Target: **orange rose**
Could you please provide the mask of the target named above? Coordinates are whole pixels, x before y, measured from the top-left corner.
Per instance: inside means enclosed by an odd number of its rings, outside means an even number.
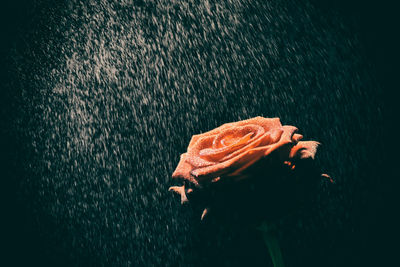
[[[224,124],[213,130],[193,136],[190,142],[186,152],[181,155],[180,161],[176,169],[172,175],[173,178],[183,178],[197,185],[213,182],[223,179],[227,179],[238,180],[249,177],[245,170],[263,158],[270,156],[272,152],[276,152],[283,163],[290,164],[292,159],[314,158],[319,143],[315,141],[299,141],[303,136],[296,133],[297,128],[293,126],[282,125],[279,118],[270,118],[256,117],[246,120]],[[172,187],[171,189],[182,194],[184,189],[183,187]],[[186,201],[186,196],[182,201]]]

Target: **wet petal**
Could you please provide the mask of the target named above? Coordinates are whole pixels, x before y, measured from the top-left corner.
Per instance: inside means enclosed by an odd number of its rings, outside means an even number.
[[[203,220],[206,215],[208,214],[209,210],[210,209],[206,208],[203,210],[203,212],[201,216],[201,220]]]
[[[210,166],[203,168],[196,169],[191,172],[192,175],[195,176],[198,181],[203,181],[208,179],[212,179],[219,176],[230,173],[234,173],[236,170],[241,169],[249,166],[249,162],[253,163],[258,160],[263,156],[263,151],[257,151],[253,150],[249,150],[229,160]]]
[[[325,174],[321,174],[322,177],[329,179],[330,182],[333,183],[335,182],[333,178],[327,174],[323,173]]]
[[[181,198],[181,204],[183,204],[188,201],[185,191],[185,187],[184,185],[182,186],[173,186],[169,188],[169,191],[173,191],[179,194],[180,194]]]
[[[291,150],[289,156],[291,158],[298,157],[301,159],[311,158],[314,159],[317,149],[317,148],[320,144],[319,142],[313,141],[299,141]]]
[[[258,125],[251,124],[249,125],[248,125],[232,127],[220,132],[216,137],[213,143],[213,148],[219,148],[229,146],[236,143],[241,142],[245,142],[242,138],[251,134],[248,138],[248,139],[257,137],[264,133],[265,129],[262,127]]]
[[[211,147],[213,141],[215,137],[216,136],[206,136],[198,139],[196,143],[188,150],[187,155],[188,155],[186,161],[195,168],[204,167],[209,166],[214,164],[214,162],[208,160],[200,156],[200,151],[207,148]]]
[[[292,138],[293,141],[296,142],[297,142],[303,138],[303,135],[295,133]]]
[[[276,137],[279,136],[281,137],[277,140],[274,138],[273,142],[267,143],[267,145],[257,147],[252,149],[252,150],[257,151],[263,151],[263,157],[267,156],[273,152],[281,149],[282,147],[293,143],[292,139],[292,135],[293,137],[295,131],[297,131],[297,128],[293,126],[283,126],[281,129],[280,135],[276,135]]]
[[[250,133],[238,140],[234,143],[228,146],[217,149],[211,148],[204,149],[200,151],[200,156],[206,159],[208,159],[214,162],[219,162],[226,155],[235,151],[241,147],[242,147],[246,144],[245,143],[249,141],[251,137],[251,133]]]
[[[199,138],[212,135],[216,135],[225,130],[230,128],[235,127],[243,126],[252,124],[257,125],[262,127],[266,130],[264,131],[268,131],[271,129],[278,128],[282,126],[282,125],[279,118],[266,118],[258,116],[258,117],[251,118],[249,119],[236,122],[226,123],[214,129],[204,133],[196,135],[193,135],[188,147],[188,149],[196,143]]]
[[[172,176],[172,178],[182,178],[190,181],[196,184],[197,184],[197,181],[192,177],[190,173],[193,168],[192,165],[191,165],[186,161],[188,156],[187,153],[185,153],[181,155],[180,160],[177,167],[173,173]]]
[[[284,131],[280,128],[278,129],[274,129],[270,131],[267,132],[259,138],[260,139],[255,140],[244,147],[232,153],[221,159],[221,162],[225,161],[237,156],[242,153],[253,148],[261,146],[265,146],[267,144],[274,143],[279,139],[283,132]]]

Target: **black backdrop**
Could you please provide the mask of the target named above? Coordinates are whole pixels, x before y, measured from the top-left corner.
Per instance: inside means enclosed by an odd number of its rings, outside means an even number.
[[[85,2],[77,1],[7,1],[1,13],[1,141],[2,219],[4,266],[109,265],[123,266],[218,265],[271,265],[260,237],[250,229],[238,229],[234,223],[222,226],[199,222],[197,213],[187,206],[180,207],[178,199],[166,191],[172,183],[170,176],[191,135],[211,129],[223,123],[260,115],[265,117],[280,116],[283,123],[296,125],[307,138],[323,142],[317,161],[324,170],[336,178],[337,184],[332,186],[322,183],[316,206],[282,221],[280,239],[287,266],[380,266],[395,259],[395,222],[390,214],[395,210],[394,171],[397,143],[394,125],[396,111],[395,84],[395,23],[392,8],[381,2],[350,1],[326,2],[277,1],[273,3],[258,1],[220,1],[218,6],[214,2],[166,1],[156,4],[149,1],[98,1]]]

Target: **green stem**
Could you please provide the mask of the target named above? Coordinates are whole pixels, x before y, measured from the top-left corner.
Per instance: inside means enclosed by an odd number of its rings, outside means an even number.
[[[274,225],[270,223],[271,224],[267,224],[265,223],[259,228],[258,229],[262,231],[264,240],[268,248],[273,264],[274,267],[284,267],[283,259],[282,256],[281,251],[278,240],[276,237],[274,229],[275,229]]]

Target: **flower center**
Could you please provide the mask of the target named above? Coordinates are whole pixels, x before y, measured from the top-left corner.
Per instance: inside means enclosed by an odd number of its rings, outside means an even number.
[[[226,136],[222,139],[221,139],[220,143],[224,146],[229,146],[235,143],[238,145],[242,144],[246,142],[251,139],[251,138],[254,134],[250,132],[244,136],[238,136],[230,135]]]
[[[214,139],[212,147],[215,149],[219,149],[224,147],[237,146],[243,145],[253,138],[257,135],[261,134],[265,131],[262,127],[255,125],[247,125],[242,127],[232,128],[228,129],[222,132]]]

